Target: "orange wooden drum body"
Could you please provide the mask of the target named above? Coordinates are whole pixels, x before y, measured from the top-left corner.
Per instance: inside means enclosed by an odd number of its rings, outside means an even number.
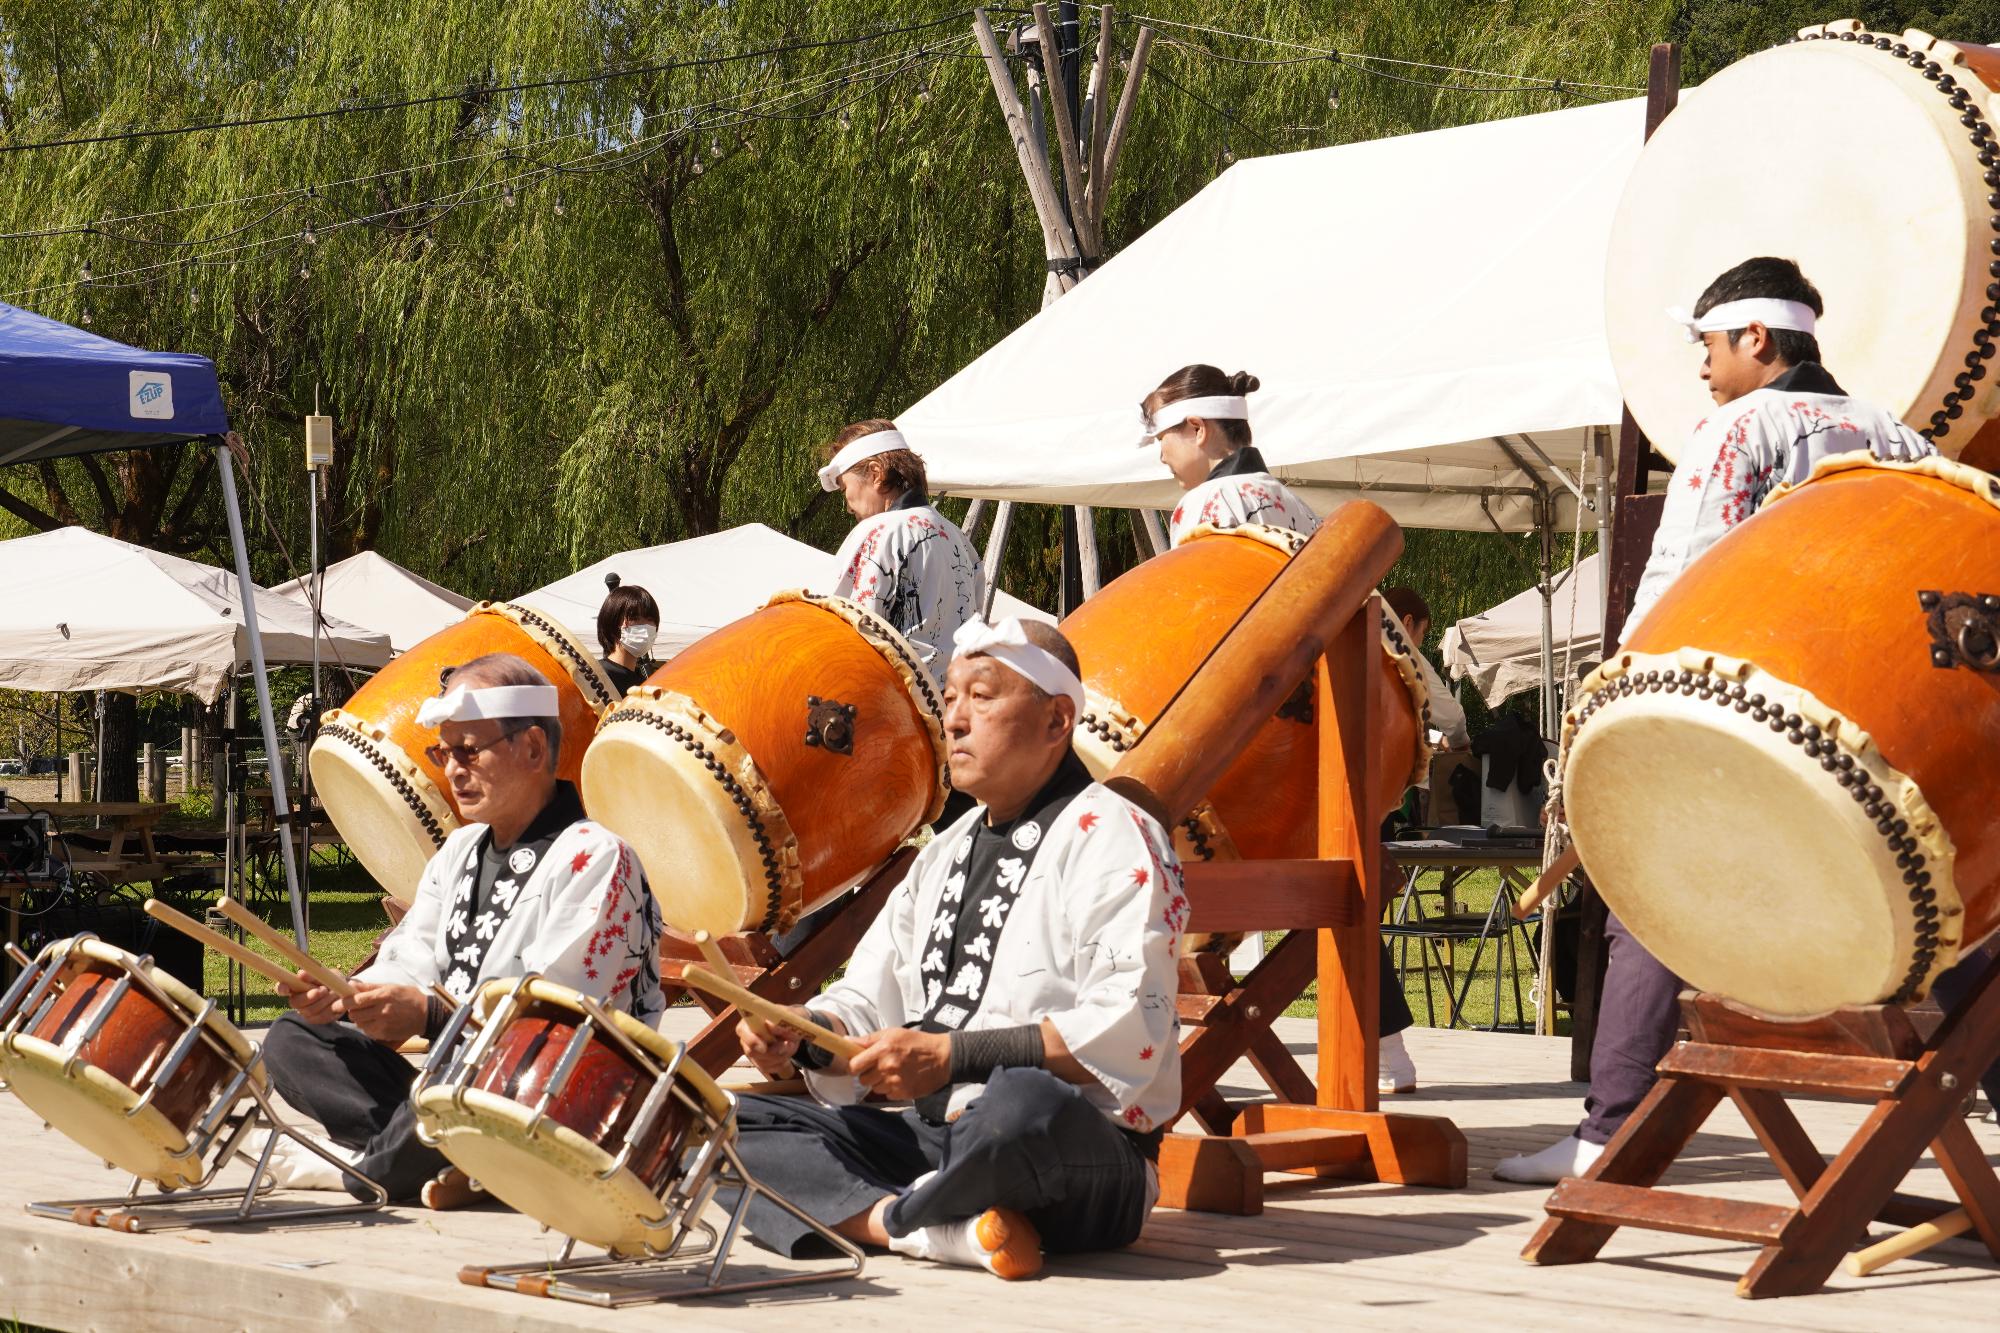
[[[612,686],[588,651],[552,620],[531,609],[505,603],[480,603],[465,617],[391,661],[343,705],[325,716],[309,757],[314,785],[330,817],[366,868],[391,895],[408,902],[426,862],[461,821],[444,774],[423,752],[438,741],[435,731],[417,724],[416,715],[423,702],[439,693],[442,672],[488,653],[507,652],[522,657],[559,689],[562,736],[558,775],[575,782],[600,713],[615,700]]]
[[[1077,729],[1077,753],[1101,777],[1150,724],[1305,540],[1295,533],[1247,526],[1227,532],[1197,532],[1181,545],[1136,567],[1078,608],[1060,627],[1077,650],[1089,701]],[[1318,741],[1311,680],[1306,680],[1211,790],[1206,806],[1175,831],[1181,853],[1199,859],[1273,859],[1317,856]],[[1367,804],[1374,818],[1386,816],[1427,761],[1425,693],[1400,635],[1385,620],[1385,651],[1377,661],[1375,679],[1381,782]]]
[[[939,698],[919,658],[888,624],[843,599],[784,592],[763,609],[710,634],[675,657],[606,716],[582,769],[583,797],[593,816],[637,849],[669,926],[724,933],[787,928],[803,913],[861,879],[917,827],[937,817],[947,790]]]
[[[1963,595],[1946,638],[1969,619],[2000,626],[2000,480],[1943,460],[1896,466],[1837,456],[1822,463],[1807,483],[1781,492],[1686,571],[1585,688],[1564,726],[1566,809],[1586,868],[1634,933],[1690,983],[1783,1015],[1924,994],[1936,974],[2000,925],[2000,672],[1972,668],[1939,643],[1933,622]]]

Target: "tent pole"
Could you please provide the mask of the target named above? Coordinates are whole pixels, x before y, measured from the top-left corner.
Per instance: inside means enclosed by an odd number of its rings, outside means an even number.
[[[1610,552],[1612,516],[1612,493],[1610,430],[1605,426],[1595,427],[1596,480],[1595,485],[1597,508],[1596,519],[1599,558],[1600,608],[1601,616],[1609,610],[1609,584],[1612,564]],[[1603,641],[1604,621],[1600,618],[1600,653],[1609,653]]]
[[[997,582],[1011,527],[1014,505],[1012,501],[999,501],[996,506],[992,529],[983,555],[984,599],[982,617],[990,618],[997,593]]]
[[[1539,502],[1539,562],[1541,606],[1542,736],[1551,737],[1557,734],[1556,704],[1557,694],[1554,684],[1552,585],[1554,504],[1552,494],[1545,491]]]
[[[271,701],[266,663],[248,561],[244,530],[233,473],[234,462],[228,440],[222,438],[215,446],[242,607],[243,622],[247,631],[254,683],[272,788],[272,799],[288,891],[295,941],[301,949],[307,948],[306,910],[297,875],[283,752],[279,745]]]

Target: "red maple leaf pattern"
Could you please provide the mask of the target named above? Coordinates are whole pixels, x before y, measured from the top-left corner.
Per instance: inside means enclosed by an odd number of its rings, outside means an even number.
[[[1124,1112],[1123,1117],[1128,1124],[1138,1128],[1146,1118],[1138,1106],[1134,1105]]]
[[[1154,1055],[1154,1048],[1149,1045],[1141,1050],[1138,1057],[1141,1061],[1148,1061],[1152,1059]]]
[[[1170,521],[1172,525],[1178,525],[1182,522],[1184,509],[1184,505],[1177,505],[1172,513]]]
[[[578,851],[572,859],[570,865],[571,874],[580,874],[589,864],[593,857],[588,849]]]
[[[1079,819],[1078,824],[1079,828],[1086,833],[1092,830],[1100,820],[1098,814],[1093,811],[1084,813]]]
[[[1144,887],[1149,883],[1150,877],[1148,870],[1144,867],[1139,867],[1132,870],[1133,887]]]

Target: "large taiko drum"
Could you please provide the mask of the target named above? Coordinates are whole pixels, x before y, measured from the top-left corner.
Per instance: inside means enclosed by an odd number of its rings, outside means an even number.
[[[393,896],[406,902],[413,896],[425,864],[461,822],[444,773],[424,752],[438,740],[434,732],[417,724],[415,715],[424,701],[439,694],[442,672],[488,653],[509,652],[524,658],[559,689],[562,741],[558,770],[561,777],[575,782],[599,716],[615,699],[614,689],[594,657],[561,626],[535,610],[514,604],[486,602],[392,661],[339,708],[326,713],[308,758],[313,784],[333,823],[366,869]]]
[[[1820,1013],[1841,1005],[1920,999],[1938,973],[2000,925],[2000,644],[2000,480],[1941,458],[1903,466],[1835,455],[1719,542],[1684,572],[1633,632],[1620,653],[1587,678],[1563,728],[1563,796],[1578,850],[1598,889],[1643,944],[1690,984],[1782,1017]]]
[[[1827,311],[1816,332],[1826,363],[1849,394],[1887,409],[1933,439],[1944,453],[1989,468],[2000,462],[2000,427],[1981,431],[2000,411],[2000,384],[1990,372],[2000,326],[2000,195],[1993,182],[1997,146],[1990,97],[2000,85],[2000,51],[1937,40],[1913,30],[1900,37],[1869,33],[1850,21],[1807,30],[1789,44],[1751,56],[1720,71],[1669,115],[1647,143],[1628,181],[1611,230],[1606,263],[1607,334],[1625,400],[1651,442],[1671,458],[1713,406],[1697,373],[1702,349],[1689,346],[1662,313],[1669,307],[1690,307],[1709,282],[1743,260],[1764,254],[1794,258],[1823,295]],[[1747,125],[1755,125],[1756,151],[1743,151]]]
[[[501,1201],[561,1233],[621,1256],[659,1255],[673,1248],[684,1222],[700,1215],[718,1136],[733,1133],[733,1104],[678,1045],[628,1014],[606,1008],[570,989],[533,976],[487,982],[441,1038],[412,1094],[420,1135]]]
[[[949,789],[939,696],[920,659],[893,627],[851,601],[803,592],[785,592],[756,613],[717,630],[676,656],[604,718],[582,767],[582,794],[593,817],[633,844],[669,925],[683,931],[785,930],[810,909],[858,881],[915,829],[937,817]]]
[[[265,1072],[248,1040],[207,1002],[163,969],[90,935],[49,943],[0,1001],[0,1080],[43,1120],[107,1163],[168,1190],[194,1186],[205,1178],[204,1155],[233,1105],[265,1085]]]
[[[1180,545],[1130,571],[1084,603],[1060,626],[1077,650],[1086,689],[1086,709],[1076,728],[1076,750],[1095,776],[1108,773],[1306,540],[1300,533],[1248,524],[1225,532],[1199,527]],[[1183,859],[1263,859],[1317,856],[1318,745],[1312,681],[1305,679],[1208,794],[1207,802],[1176,829],[1176,842]],[[1399,625],[1383,614],[1383,645],[1374,680],[1381,781],[1366,803],[1373,818],[1385,817],[1429,764],[1427,695]]]

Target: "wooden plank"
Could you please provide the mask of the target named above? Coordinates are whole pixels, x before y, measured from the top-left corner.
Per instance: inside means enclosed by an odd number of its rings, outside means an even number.
[[[1352,926],[1360,918],[1358,877],[1350,860],[1280,860],[1191,862],[1183,866],[1190,909],[1187,930],[1208,933],[1240,933],[1265,930],[1317,929],[1332,926]]]
[[[1248,1144],[1265,1172],[1308,1170],[1368,1160],[1369,1142],[1365,1132],[1337,1131],[1309,1127],[1267,1131],[1235,1136],[1234,1141]]]
[[[1687,1041],[1672,1047],[1658,1064],[1658,1072],[1700,1078],[1732,1086],[1799,1095],[1824,1095],[1866,1100],[1892,1095],[1907,1081],[1914,1067],[1910,1061],[1861,1056],[1848,1056],[1716,1045],[1708,1042]]]
[[[1263,1168],[1253,1149],[1235,1138],[1171,1134],[1163,1138],[1159,1160],[1160,1207],[1240,1215],[1260,1213],[1263,1206]]]
[[[1152,27],[1141,27],[1136,37],[1129,68],[1122,88],[1118,107],[1106,141],[1102,174],[1093,192],[1093,204],[1101,221],[1136,106],[1137,97],[1148,62],[1155,35]]]
[[[1314,673],[1319,739],[1318,853],[1323,859],[1347,861],[1356,877],[1359,919],[1354,925],[1322,931],[1318,947],[1318,1103],[1324,1107],[1373,1112],[1378,1105],[1381,867],[1378,818],[1364,806],[1374,789],[1376,760],[1372,711],[1374,657],[1379,653],[1378,607],[1372,595],[1337,633]]]
[[[1307,1129],[1338,1133],[1353,1132],[1367,1136],[1369,1151],[1362,1176],[1388,1182],[1462,1189],[1468,1178],[1468,1151],[1465,1137],[1452,1121],[1444,1117],[1357,1111],[1319,1106],[1278,1103],[1254,1103],[1244,1107],[1234,1130],[1239,1136]],[[1336,1164],[1317,1174],[1354,1177],[1355,1171]]]
[[[1067,84],[1061,73],[1063,53],[1046,4],[1038,1],[1030,7],[1040,41],[1060,159],[1071,221],[1076,230],[1079,255],[1091,260],[1101,257],[1102,249],[1094,223],[1085,207],[1084,176],[1075,120]]]
[[[1628,1226],[1758,1244],[1780,1243],[1796,1216],[1796,1210],[1782,1206],[1711,1198],[1664,1189],[1612,1184],[1601,1181],[1566,1179],[1557,1185],[1545,1205],[1552,1216],[1601,1225]]]

